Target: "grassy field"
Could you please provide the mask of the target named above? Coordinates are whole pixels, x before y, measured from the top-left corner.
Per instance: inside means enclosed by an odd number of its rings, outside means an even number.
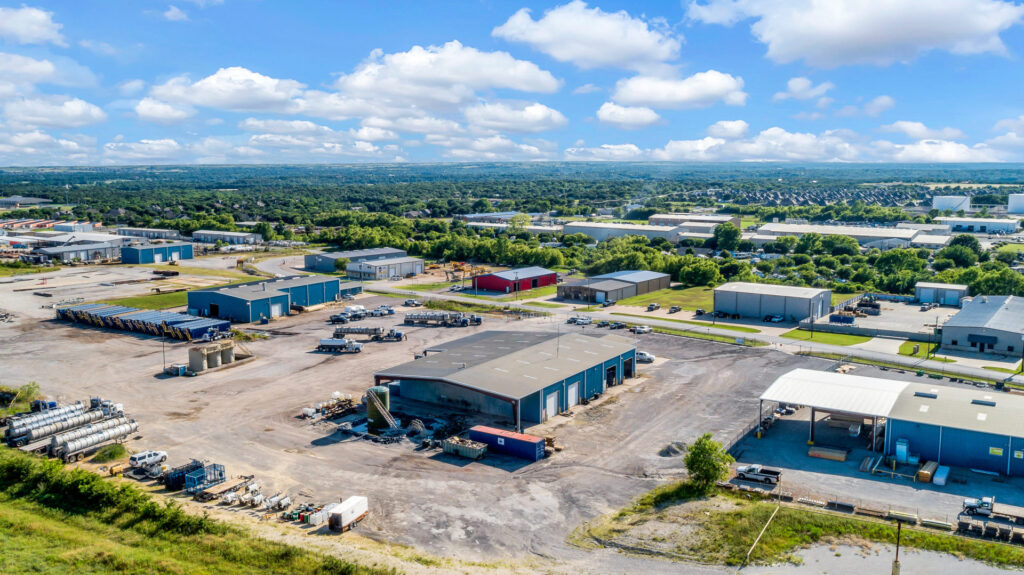
[[[859,293],[845,293],[847,294],[832,293],[830,305],[834,306],[840,303],[848,300],[861,294]]]
[[[1016,374],[1020,373],[1019,366],[1018,364],[1018,369],[1013,369],[996,366],[983,366],[983,368],[987,370],[1010,374]]]
[[[341,559],[321,555],[305,549],[261,539],[246,530],[183,511],[175,502],[160,503],[126,481],[105,479],[85,470],[69,470],[57,463],[5,448],[0,448],[0,564],[0,573],[83,574],[97,575],[190,574],[325,574],[382,575],[394,571],[357,565]]]
[[[941,344],[935,343],[931,343],[911,341],[907,341],[900,345],[898,354],[923,359],[930,359],[936,361],[948,363],[955,363],[955,360],[942,357],[929,357],[929,354],[935,353]],[[915,345],[920,346],[917,354],[913,353],[913,349]]]
[[[1020,253],[1024,252],[1024,244],[1007,244],[999,247],[996,251],[1004,251],[1014,253]]]
[[[754,216],[742,216],[740,219],[740,224],[741,230],[745,230],[748,226],[754,225],[758,223],[758,218]]]
[[[210,277],[219,277],[237,280],[255,281],[262,278],[234,269],[210,269],[206,268],[181,265],[155,264],[147,264],[138,267],[150,268],[156,270],[177,271],[184,275],[188,275]]]
[[[796,329],[782,334],[781,337],[803,341],[809,340],[825,344],[846,346],[864,343],[871,340],[872,338],[864,336],[841,334],[832,333],[799,329]]]
[[[612,315],[623,316],[645,319],[653,319],[703,327],[713,327],[717,329],[727,330],[745,333],[761,333],[758,329],[747,327],[724,323],[713,324],[709,322],[676,319],[657,316],[646,316],[635,314],[613,312]]]
[[[516,294],[510,294],[497,298],[497,301],[509,301],[524,300],[548,296],[557,294],[557,285],[550,285],[529,290],[521,291]]]
[[[187,303],[187,291],[164,293],[157,293],[146,295],[129,297],[110,300],[105,300],[101,302],[107,304],[158,310],[185,306]]]
[[[18,275],[22,275],[38,273],[42,273],[61,270],[61,267],[26,267],[28,268],[11,267],[0,265],[0,277],[8,277]]]
[[[417,284],[413,284],[402,286],[402,288],[417,291],[435,291],[443,289],[448,289],[450,286],[462,283],[458,281],[452,282],[445,281],[443,282],[434,282]]]
[[[649,303],[659,303],[664,307],[679,306],[683,309],[692,311],[701,308],[710,311],[713,307],[713,289],[699,286],[687,288],[680,286],[670,288],[636,296],[618,301],[618,305],[646,307]]]
[[[748,551],[776,509],[776,503],[749,498],[743,495],[726,492],[705,497],[684,482],[659,487],[641,497],[631,506],[587,524],[572,535],[569,540],[583,547],[600,547],[606,542],[614,542],[618,536],[627,535],[632,546],[646,547],[635,538],[644,538],[643,530],[651,523],[676,521],[687,524],[686,535],[677,539],[654,536],[648,541],[655,554],[671,558],[732,565],[745,565]],[[895,544],[897,527],[890,522],[785,505],[780,507],[750,556],[750,564],[768,564],[799,561],[793,553],[810,545],[860,541]],[[949,554],[951,562],[959,558],[968,558],[1005,567],[1018,567],[1024,559],[1024,549],[1017,547],[914,528],[902,529],[901,543],[907,547]],[[686,503],[685,511],[675,507]]]
[[[706,333],[700,331],[657,327],[652,327],[652,332],[706,340],[737,345],[736,339],[741,337],[739,334],[735,337],[724,336]],[[743,345],[750,347],[760,347],[768,345],[763,342],[753,340],[745,339]]]
[[[527,305],[544,308],[561,308],[566,306],[563,304],[559,304],[547,302],[527,302]]]

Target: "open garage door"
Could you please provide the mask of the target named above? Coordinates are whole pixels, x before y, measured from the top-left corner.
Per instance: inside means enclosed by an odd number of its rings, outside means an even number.
[[[635,377],[635,372],[634,359],[630,358],[623,361],[623,375],[624,379],[630,379]]]
[[[617,371],[616,366],[612,366],[607,368],[605,377],[606,387],[610,387],[615,385],[618,383],[617,378]]]
[[[567,403],[570,408],[578,405],[579,401],[579,386],[578,382],[569,385],[567,389]]]

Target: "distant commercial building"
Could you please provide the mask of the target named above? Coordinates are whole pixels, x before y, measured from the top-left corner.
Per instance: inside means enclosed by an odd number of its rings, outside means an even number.
[[[829,313],[831,308],[831,291],[827,289],[768,284],[740,282],[730,282],[714,288],[714,311],[745,317],[761,319],[770,315],[781,315],[785,321],[798,322],[810,317],[816,319]]]
[[[152,239],[174,240],[181,238],[181,234],[176,230],[148,228],[123,227],[113,230],[116,234],[129,237],[136,237]]]
[[[942,326],[942,347],[949,350],[988,353],[1011,356],[1021,355],[1024,344],[1024,298],[1013,296],[978,296],[962,302],[962,309]]]
[[[966,212],[971,210],[971,199],[967,196],[934,196],[932,200],[932,208],[941,211],[950,210],[954,212],[962,210]]]
[[[620,271],[566,283],[558,286],[558,298],[566,300],[573,300],[594,303],[603,303],[607,301],[616,301],[643,294],[668,288],[670,284],[670,277],[664,273],[648,271]]]
[[[554,234],[558,234],[562,233],[562,226],[527,225],[522,229],[529,233],[536,235],[544,233]],[[482,229],[499,230],[503,231],[508,229],[509,224],[505,223],[483,222],[467,222],[467,227]]]
[[[741,224],[741,219],[737,216],[725,214],[683,213],[669,213],[665,214],[653,214],[648,219],[649,225],[675,226],[687,223],[703,223],[716,225],[728,222],[733,224],[739,228]]]
[[[492,291],[508,293],[533,289],[557,284],[557,273],[537,266],[527,267],[485,274],[472,277],[473,288],[477,290]]]
[[[598,241],[604,241],[610,238],[637,235],[645,236],[649,239],[663,238],[674,244],[678,241],[679,231],[678,226],[660,226],[636,224],[604,223],[598,222],[568,222],[563,229],[565,234],[581,233]]]
[[[923,233],[935,235],[949,235],[952,231],[951,227],[947,224],[931,223],[903,222],[896,223],[896,228],[917,230]]]
[[[168,243],[137,245],[124,246],[121,251],[121,259],[123,264],[156,264],[175,261],[193,259],[194,255],[192,243],[182,242],[169,242]]]
[[[95,232],[35,232],[33,236],[39,240],[41,246],[46,246],[55,247],[86,243],[107,243],[113,246],[121,247],[131,242],[130,238],[111,234]]]
[[[5,208],[18,208],[28,206],[37,206],[41,204],[45,204],[52,203],[51,200],[45,198],[27,197],[17,195],[6,197],[0,197],[0,207]]]
[[[918,282],[915,286],[915,299],[921,303],[936,303],[942,305],[956,306],[959,307],[963,299],[968,297],[969,293],[969,289],[967,285],[957,284],[950,284],[927,282]]]
[[[424,357],[377,372],[374,377],[376,385],[397,384],[400,399],[408,399],[506,418],[516,430],[522,429],[524,423],[540,423],[636,375],[634,341],[614,334],[592,335],[576,332],[559,334],[551,332],[486,331],[426,349]]]
[[[766,235],[778,237],[788,236],[801,237],[805,234],[816,233],[823,236],[828,235],[838,235],[852,237],[861,245],[865,247],[878,247],[884,249],[909,246],[914,237],[919,234],[920,230],[888,227],[873,227],[809,224],[768,223],[761,226],[756,232],[760,235]]]
[[[396,277],[405,277],[411,274],[416,275],[422,274],[424,270],[424,263],[422,259],[406,256],[386,259],[370,259],[349,263],[346,270],[349,278],[361,280],[378,280]]]
[[[188,309],[190,314],[206,317],[213,317],[239,323],[248,323],[288,315],[294,306],[307,307],[335,301],[345,294],[355,294],[361,292],[361,286],[353,282],[342,282],[337,278],[316,275],[306,276],[293,276],[270,280],[264,280],[231,286],[217,287],[188,291]]]
[[[120,258],[121,246],[105,242],[87,243],[82,243],[39,248],[34,252],[56,262],[66,263],[77,261],[88,262],[94,262],[106,260],[115,260]]]
[[[910,242],[910,246],[914,248],[922,248],[936,250],[940,249],[948,245],[952,239],[952,235],[935,235],[920,233]]]
[[[816,428],[821,429],[825,414],[840,414],[845,420],[859,415],[863,425],[885,424],[883,454],[906,463],[912,453],[920,462],[933,461],[940,465],[980,470],[1004,476],[1024,476],[1024,428],[1020,423],[1024,413],[1024,397],[1006,393],[994,394],[988,389],[949,386],[936,383],[919,383],[803,369],[796,369],[782,375],[761,395],[759,409],[763,412],[766,402],[805,406],[810,409],[809,439],[815,441]]]
[[[477,213],[458,215],[453,219],[469,222],[480,222],[507,223],[515,216],[521,213],[517,211],[509,211],[505,212],[499,212]]]
[[[1014,233],[1020,230],[1020,221],[1016,219],[1009,219],[954,217],[939,217],[934,220],[950,226],[953,232],[980,233]]]
[[[208,230],[199,230],[192,233],[192,239],[197,242],[208,243],[215,243],[219,241],[229,244],[262,244],[264,241],[262,235],[257,233]]]
[[[309,270],[313,270],[328,273],[336,271],[335,262],[340,259],[347,260],[351,263],[373,260],[380,260],[404,257],[408,255],[406,250],[387,247],[374,248],[317,254],[312,254],[304,256],[304,267]]]
[[[92,232],[95,226],[90,222],[61,222],[53,225],[52,230],[60,232]]]
[[[1024,214],[1024,194],[1009,194],[1007,212],[1010,214]]]

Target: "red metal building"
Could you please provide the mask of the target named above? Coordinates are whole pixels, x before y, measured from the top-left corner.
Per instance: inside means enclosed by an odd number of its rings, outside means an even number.
[[[541,267],[528,267],[487,274],[473,277],[473,288],[477,290],[492,291],[510,293],[517,291],[524,291],[557,283],[557,273]]]

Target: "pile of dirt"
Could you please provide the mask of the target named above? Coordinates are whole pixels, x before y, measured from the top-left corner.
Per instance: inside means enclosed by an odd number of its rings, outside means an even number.
[[[686,444],[684,442],[678,441],[667,445],[658,452],[661,457],[677,457],[682,455],[686,452],[687,448]]]

